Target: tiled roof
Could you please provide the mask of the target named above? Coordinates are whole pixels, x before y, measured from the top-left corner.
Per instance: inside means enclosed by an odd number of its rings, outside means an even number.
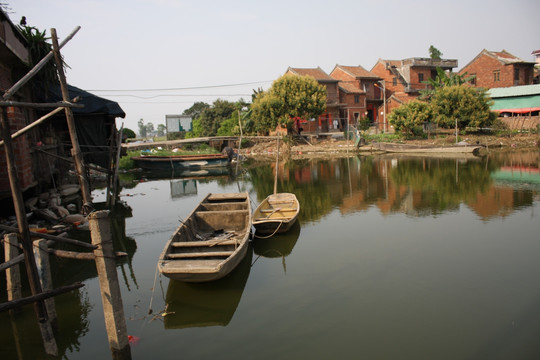
[[[374,78],[379,79],[380,77],[373,73],[367,70],[361,66],[350,66],[336,65],[336,68],[339,68],[350,74],[355,77],[360,78]]]
[[[509,87],[501,88],[492,88],[488,90],[488,93],[491,98],[508,97],[519,96],[523,96],[540,95],[540,84],[535,84],[533,85],[526,85]]]
[[[344,91],[348,93],[365,93],[364,91],[360,89],[356,86],[353,83],[340,81],[339,84],[339,88]]]
[[[521,63],[531,63],[511,54],[505,50],[504,50],[497,52],[485,50],[483,50],[483,54],[484,53],[491,56],[495,58],[499,61],[504,64]]]
[[[315,78],[316,80],[321,81],[331,81],[336,82],[338,81],[334,79],[324,72],[320,67],[316,68],[295,68],[289,67],[288,69],[288,73],[289,71],[297,75],[304,76],[311,76]]]

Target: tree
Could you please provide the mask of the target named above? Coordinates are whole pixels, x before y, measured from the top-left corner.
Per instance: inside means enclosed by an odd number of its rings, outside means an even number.
[[[154,127],[153,123],[150,122],[146,124],[146,132],[147,136],[152,135],[154,131]]]
[[[211,107],[204,109],[198,118],[200,121],[201,131],[200,136],[216,136],[220,127],[222,122],[230,118],[232,113],[235,112],[236,108],[235,104],[225,100],[217,99]]]
[[[396,131],[401,133],[407,137],[421,134],[422,130],[422,125],[426,122],[431,122],[433,114],[430,104],[419,100],[413,100],[393,110],[389,115],[389,123],[393,125]]]
[[[134,131],[128,128],[123,128],[122,133],[124,139],[132,139],[136,138],[136,135]]]
[[[443,53],[432,45],[431,45],[429,49],[430,59],[440,60]]]
[[[157,129],[157,136],[161,136],[160,137],[165,135],[166,131],[166,126],[163,124],[158,124]]]
[[[145,138],[147,135],[147,129],[144,123],[144,120],[142,118],[138,121],[139,133],[139,134],[141,138]]]
[[[208,104],[203,102],[195,102],[191,107],[185,110],[184,109],[183,115],[186,115],[191,116],[192,119],[197,119],[204,110],[209,108],[212,107]]]
[[[464,85],[455,85],[451,86],[446,86],[438,89],[433,96],[430,102],[435,120],[439,126],[449,128],[454,128],[457,120],[458,129],[463,129],[467,127],[486,127],[491,125],[496,119],[496,115],[490,109],[491,101],[484,89],[475,88]]]
[[[420,100],[429,100],[435,93],[439,88],[447,86],[461,85],[465,84],[469,82],[477,76],[475,75],[467,76],[467,73],[461,74],[448,73],[439,67],[436,68],[437,74],[434,79],[428,79],[427,81],[423,81],[423,83],[430,85],[431,88],[420,90]]]
[[[275,128],[279,125],[285,126],[288,130],[292,129],[294,117],[305,119],[317,117],[325,111],[326,107],[326,91],[325,87],[319,84],[313,77],[307,76],[300,76],[289,74],[285,74],[276,80],[268,91],[256,94],[255,99],[252,105],[252,117],[255,122],[255,130],[262,133],[267,133]]]

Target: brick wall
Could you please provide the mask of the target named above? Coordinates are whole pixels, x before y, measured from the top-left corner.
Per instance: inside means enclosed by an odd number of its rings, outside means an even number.
[[[525,64],[507,65],[502,64],[501,62],[487,55],[482,55],[459,72],[461,74],[467,73],[467,75],[476,75],[476,87],[492,88],[503,87],[509,87],[514,86],[514,66],[517,66],[520,70],[520,79],[518,84],[521,85],[532,84],[532,77],[528,74],[527,70],[529,66]],[[495,72],[498,72],[498,79],[496,79]]]
[[[540,124],[540,116],[519,116],[517,117],[504,117],[500,118],[503,123],[507,125],[509,129],[514,130],[524,130],[537,129]]]
[[[35,183],[32,171],[32,160],[30,152],[30,147],[26,136],[21,136],[13,141],[13,146],[20,185],[23,190],[27,189]],[[6,110],[8,120],[9,120],[11,134],[27,125],[26,120],[23,112],[19,108],[9,107]],[[4,146],[0,147],[0,194],[10,194],[11,190],[8,176],[6,160]],[[5,90],[10,88],[12,84],[11,79],[11,73],[6,67],[0,66],[0,89]]]

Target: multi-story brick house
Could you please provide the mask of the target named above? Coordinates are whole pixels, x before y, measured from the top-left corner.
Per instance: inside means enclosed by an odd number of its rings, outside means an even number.
[[[338,80],[331,77],[319,67],[315,68],[295,68],[289,67],[286,72],[286,74],[290,74],[302,76],[310,76],[326,87],[327,93],[327,101],[325,113],[321,115],[317,121],[305,121],[302,126],[304,131],[309,132],[315,132],[320,131],[325,132],[332,128],[334,119],[339,119],[339,101]],[[303,119],[307,120],[311,119]]]
[[[24,75],[28,68],[29,62],[29,55],[28,44],[26,40],[2,9],[0,9],[0,51],[0,89],[2,93],[10,88]],[[20,137],[13,140],[13,147],[14,149],[17,172],[21,189],[25,190],[36,184],[32,169],[32,160],[30,148],[30,144],[27,137]],[[6,107],[5,111],[12,133],[21,129],[27,125],[26,118],[28,112],[16,107]],[[11,196],[11,190],[8,176],[4,146],[0,147],[0,199]],[[18,91],[10,100],[26,102],[31,100],[28,89]]]
[[[424,82],[430,79],[434,79],[437,74],[437,68],[441,68],[445,71],[450,72],[458,66],[458,61],[454,59],[409,58],[401,60],[389,60],[379,59],[370,71],[380,77],[385,84],[386,100],[386,109],[379,108],[377,113],[386,112],[387,116],[392,110],[408,102],[417,98],[420,94],[420,90],[426,89],[430,86]],[[380,121],[379,128],[383,128]],[[392,131],[391,126],[386,129]]]
[[[471,81],[471,85],[478,87],[491,88],[507,87],[533,84],[534,72],[535,63],[526,61],[515,56],[504,50],[497,52],[489,51],[484,49],[478,55],[459,71],[459,74],[475,75],[475,78]]]
[[[346,66],[337,64],[330,74],[332,78],[339,80],[340,118],[343,120],[340,127],[346,126],[347,121],[351,124],[355,124],[359,118],[368,117],[373,122],[379,121],[377,114],[377,110],[383,102],[383,84],[380,77],[368,71],[361,66]]]
[[[424,81],[435,78],[437,74],[437,67],[450,72],[459,65],[457,59],[442,59],[420,58],[409,58],[401,60],[387,60],[379,59],[370,71],[383,79],[386,85],[387,97],[395,93],[403,92],[414,96],[418,95],[420,90],[426,89],[428,86]]]

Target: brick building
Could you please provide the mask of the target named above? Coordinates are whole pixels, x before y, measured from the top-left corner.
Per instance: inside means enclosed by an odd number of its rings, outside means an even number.
[[[368,117],[373,122],[378,122],[377,110],[383,102],[383,92],[379,82],[381,78],[360,66],[346,66],[337,64],[330,74],[332,78],[339,80],[340,114],[341,123],[340,128],[346,127],[347,119],[350,124],[355,124],[359,118]]]
[[[459,74],[475,75],[476,77],[471,81],[471,85],[478,87],[489,88],[495,88],[516,86],[533,84],[534,72],[535,63],[523,60],[511,54],[504,50],[497,52],[490,51],[483,49],[475,58],[459,71]]]
[[[0,8],[0,89],[2,93],[10,88],[28,71],[29,59],[29,54],[28,45],[24,37],[10,20],[6,14]],[[20,183],[20,187],[24,190],[28,189],[36,183],[32,170],[32,159],[28,137],[24,136],[13,140],[13,146],[15,154],[16,167]],[[28,111],[20,108],[12,107],[6,107],[5,112],[10,125],[10,131],[13,133],[21,129],[27,125]],[[7,172],[6,159],[4,146],[0,146],[0,199],[11,196],[11,190]],[[26,88],[16,93],[10,100],[16,101],[27,102],[31,101],[31,97]]]
[[[320,84],[326,87],[327,93],[327,97],[326,112],[320,116],[316,121],[308,121],[302,125],[305,132],[315,132],[319,131],[326,132],[330,130],[333,126],[333,119],[339,119],[339,99],[338,80],[331,77],[319,67],[315,68],[295,68],[289,67],[286,72],[286,74],[292,74],[302,76],[311,76]]]

